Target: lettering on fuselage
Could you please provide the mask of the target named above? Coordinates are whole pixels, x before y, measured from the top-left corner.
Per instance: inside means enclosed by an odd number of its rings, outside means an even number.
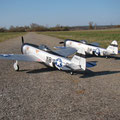
[[[47,64],[51,63],[52,60],[51,57],[46,56],[46,62]]]
[[[91,53],[92,49],[90,48],[88,48],[87,51],[89,53]]]

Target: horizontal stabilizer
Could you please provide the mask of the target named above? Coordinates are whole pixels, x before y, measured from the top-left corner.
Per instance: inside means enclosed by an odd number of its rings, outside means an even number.
[[[86,65],[87,68],[93,67],[97,65],[96,62],[87,62]]]

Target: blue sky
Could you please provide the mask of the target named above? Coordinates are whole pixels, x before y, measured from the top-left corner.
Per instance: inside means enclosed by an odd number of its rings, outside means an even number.
[[[72,26],[81,25],[88,25],[89,22],[92,21],[98,25],[107,25],[114,24],[112,25],[120,24],[120,0],[0,0],[0,26],[3,27],[10,27],[11,25],[18,26],[30,25],[32,23],[36,23],[42,25],[49,26],[55,26],[56,24]]]

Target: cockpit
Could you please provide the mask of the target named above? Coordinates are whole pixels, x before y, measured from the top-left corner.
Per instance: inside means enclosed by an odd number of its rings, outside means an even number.
[[[43,45],[41,45],[38,47],[40,50],[47,51],[51,51],[51,49],[47,47],[48,46],[41,44]]]
[[[87,41],[85,40],[80,40],[81,43],[86,44],[87,44]]]

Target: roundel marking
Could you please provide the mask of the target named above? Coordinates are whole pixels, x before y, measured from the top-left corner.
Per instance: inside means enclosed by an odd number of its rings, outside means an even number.
[[[98,47],[95,51],[95,54],[98,56],[100,53],[100,49]]]
[[[55,64],[56,66],[61,67],[62,67],[62,61],[59,57],[57,60],[56,58]]]

